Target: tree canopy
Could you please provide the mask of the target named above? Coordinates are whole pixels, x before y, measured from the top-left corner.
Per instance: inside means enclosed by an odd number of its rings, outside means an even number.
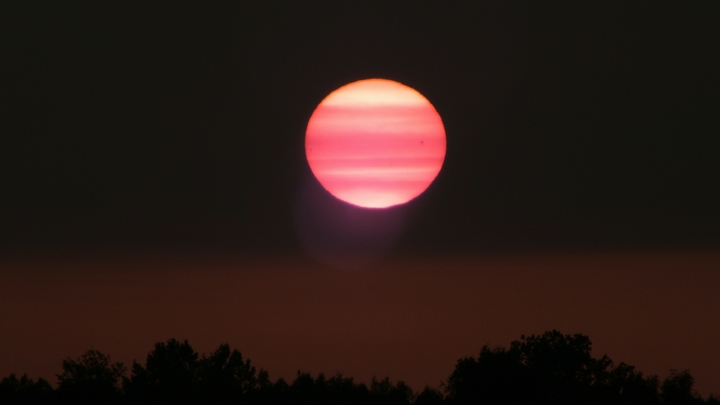
[[[258,370],[237,350],[224,343],[209,354],[198,354],[188,342],[174,339],[156,343],[143,364],[134,361],[129,373],[123,364],[94,349],[89,350],[77,358],[63,360],[56,388],[42,378],[34,380],[25,375],[19,378],[14,373],[0,381],[0,404],[160,404],[337,405],[506,405],[563,405],[568,404],[611,405],[669,405],[720,404],[719,400],[712,395],[705,399],[701,398],[694,389],[694,379],[688,370],[673,370],[661,383],[657,376],[647,375],[624,363],[615,364],[608,356],[593,357],[591,340],[583,334],[565,335],[554,329],[541,335],[522,336],[507,347],[482,346],[477,357],[460,358],[444,384],[441,388],[426,387],[417,393],[402,381],[393,382],[388,378],[373,378],[369,386],[339,373],[329,377],[299,371],[291,384],[280,378],[272,383],[266,370]]]

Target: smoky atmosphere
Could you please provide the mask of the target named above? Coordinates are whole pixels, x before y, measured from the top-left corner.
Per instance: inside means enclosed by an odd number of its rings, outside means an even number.
[[[220,2],[93,3],[49,1],[0,4],[0,403],[354,403],[410,404],[639,403],[666,404],[717,403],[720,390],[720,75],[720,4],[705,1],[688,4],[565,4],[542,2]],[[165,380],[163,361],[188,376],[182,391]]]

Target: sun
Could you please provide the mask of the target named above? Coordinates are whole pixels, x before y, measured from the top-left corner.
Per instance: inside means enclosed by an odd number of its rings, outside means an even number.
[[[441,170],[446,152],[446,133],[440,116],[431,103],[418,91],[395,81],[383,79],[368,79],[350,83],[330,93],[317,107],[309,120],[305,141],[306,156],[312,172],[325,189],[338,199],[354,205],[366,208],[385,208],[406,203],[425,191]]]

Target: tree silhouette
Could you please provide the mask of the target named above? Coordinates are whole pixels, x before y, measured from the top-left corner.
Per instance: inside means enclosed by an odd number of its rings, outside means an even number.
[[[644,376],[623,363],[615,367],[607,355],[597,359],[591,356],[591,343],[588,337],[580,334],[566,335],[554,330],[538,336],[521,336],[521,340],[512,342],[509,349],[483,347],[477,358],[469,357],[460,359],[448,381],[447,391],[450,402],[457,404],[558,404],[658,404],[657,378]]]
[[[381,380],[373,378],[369,389],[365,384],[354,382],[352,378],[347,378],[338,373],[334,377],[327,378],[321,373],[314,379],[311,374],[298,371],[296,378],[289,386],[281,380],[285,390],[277,397],[277,403],[304,405],[308,404],[319,405],[332,405],[336,404],[351,405],[377,404],[392,405],[411,405],[414,394],[410,387],[401,381],[394,385],[387,377]]]
[[[441,392],[426,385],[423,390],[415,397],[414,405],[440,405],[445,402],[445,398]]]
[[[663,403],[669,405],[691,405],[704,403],[702,400],[693,389],[694,381],[694,377],[690,374],[688,370],[680,371],[672,369],[670,374],[663,382],[660,389]]]
[[[25,373],[19,380],[14,373],[9,376],[3,378],[0,382],[0,404],[17,405],[29,405],[50,403],[52,399],[53,389],[49,382],[41,378],[36,381],[30,379]]]
[[[229,345],[223,343],[210,355],[201,357],[187,341],[181,342],[171,339],[164,343],[157,343],[152,351],[147,357],[145,367],[134,361],[131,377],[124,379],[124,388],[127,395],[127,400],[134,403],[171,404],[240,404],[259,400],[256,392],[271,385],[266,372],[262,371],[258,374],[249,360],[245,360],[239,351],[230,349]]]
[[[253,398],[252,403],[260,405],[290,404],[290,385],[282,378],[278,378],[275,383],[267,384],[261,382],[259,389],[251,394]]]
[[[708,404],[720,405],[720,400],[711,395],[704,401],[694,389],[694,379],[690,372],[673,370],[661,384],[656,376],[647,376],[625,363],[614,364],[607,356],[592,357],[590,339],[582,334],[566,335],[554,330],[540,335],[523,336],[506,347],[482,347],[478,356],[459,359],[442,392],[426,386],[422,392],[416,393],[402,381],[394,383],[388,378],[373,378],[369,386],[338,373],[328,378],[322,373],[315,376],[299,371],[291,384],[280,378],[272,383],[266,370],[258,370],[238,351],[223,343],[213,352],[201,356],[187,342],[174,339],[157,343],[147,357],[144,365],[134,361],[130,376],[124,376],[125,366],[92,348],[77,359],[64,359],[56,390],[44,379],[33,380],[24,375],[20,379],[13,374],[0,380],[0,405],[71,404],[175,404],[220,405],[229,404],[262,405],[501,405],[692,405]]]
[[[480,403],[509,404],[521,403],[529,398],[530,392],[527,370],[523,367],[519,351],[506,349],[501,347],[491,349],[487,346],[483,346],[477,359],[470,357],[459,360],[454,371],[448,379],[447,393],[451,402],[459,404],[476,404]]]
[[[249,396],[253,391],[258,389],[260,384],[255,368],[251,365],[249,360],[244,361],[241,353],[236,350],[231,350],[227,344],[223,344],[209,356],[202,358],[199,363],[199,389],[203,402],[211,404],[230,404],[245,403],[249,401]],[[267,381],[267,374],[263,372],[261,376],[263,382]]]
[[[580,334],[570,335],[564,335],[558,331],[554,330],[539,336],[534,335],[527,337],[521,335],[521,340],[512,342],[510,351],[518,353],[522,364],[528,375],[528,380],[533,397],[540,403],[547,404],[565,404],[588,403],[596,397],[602,383],[606,381],[608,370],[612,363],[606,356],[595,360],[591,355],[591,343],[588,337]]]
[[[145,367],[135,361],[133,364],[131,377],[125,379],[123,385],[129,400],[135,403],[160,404],[197,404],[200,400],[198,393],[198,376],[200,363],[197,354],[186,340],[182,343],[174,339],[170,339],[165,343],[156,343],[153,351],[148,354]]]
[[[381,380],[377,380],[374,376],[369,391],[372,403],[384,405],[409,405],[414,398],[412,389],[400,380],[397,384],[393,384],[387,377]]]
[[[370,397],[370,393],[365,384],[358,384],[354,382],[353,378],[343,377],[343,375],[338,373],[327,380],[326,386],[328,393],[328,403],[333,404],[359,405],[368,403]]]
[[[653,376],[645,377],[642,372],[636,371],[634,366],[631,366],[624,363],[621,363],[612,370],[609,376],[607,387],[604,397],[606,403],[614,402],[619,405],[650,405],[659,403],[659,397],[658,392],[659,382],[657,376]]]
[[[317,379],[314,379],[310,373],[307,373],[298,371],[296,378],[290,386],[285,399],[289,399],[289,404],[314,404],[323,405],[328,403],[326,384],[326,380],[323,374],[318,375]]]
[[[96,350],[91,349],[76,359],[68,358],[62,362],[63,372],[58,375],[58,396],[61,403],[76,404],[95,404],[99,403],[112,404],[120,403],[122,394],[119,383],[121,378],[125,371],[123,363],[119,362],[113,363],[109,357]]]

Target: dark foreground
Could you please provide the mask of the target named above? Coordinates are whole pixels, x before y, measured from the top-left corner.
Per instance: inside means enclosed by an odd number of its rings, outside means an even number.
[[[717,397],[701,398],[693,389],[694,380],[689,371],[674,371],[662,382],[654,375],[647,375],[624,363],[616,364],[606,356],[595,358],[591,356],[591,343],[588,337],[580,334],[564,335],[557,331],[549,331],[540,336],[523,336],[508,347],[483,347],[478,356],[459,359],[454,370],[442,387],[426,387],[417,393],[403,382],[392,383],[389,379],[374,379],[369,386],[339,374],[329,377],[299,372],[292,383],[281,379],[271,382],[266,371],[257,369],[238,351],[222,344],[214,353],[200,356],[188,343],[173,339],[156,344],[147,357],[145,365],[135,362],[129,372],[124,365],[95,350],[90,350],[78,358],[64,360],[56,389],[46,380],[10,375],[0,381],[0,404],[244,404],[273,405],[279,404],[348,405],[376,404],[391,405],[535,404],[560,405],[569,404],[618,405],[643,404],[720,404]]]

